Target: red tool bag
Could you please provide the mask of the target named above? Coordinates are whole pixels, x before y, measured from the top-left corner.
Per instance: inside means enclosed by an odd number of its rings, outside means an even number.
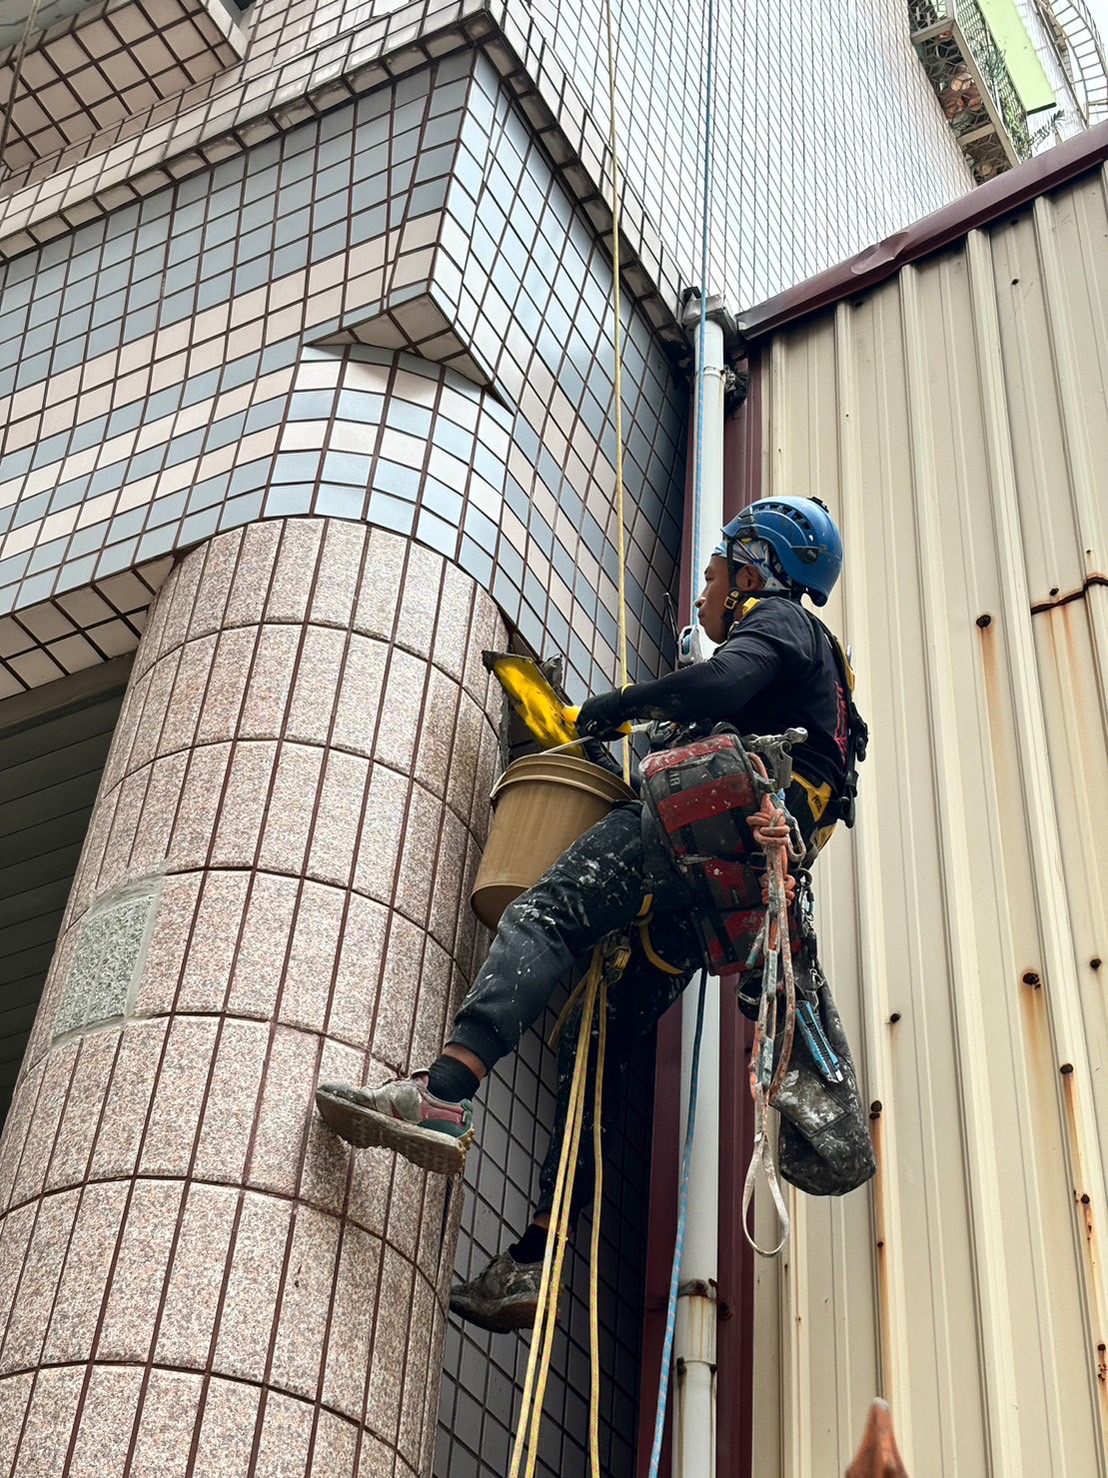
[[[707,966],[713,973],[732,973],[745,966],[766,914],[761,892],[765,861],[747,824],[761,804],[749,760],[737,735],[726,732],[646,756],[641,765],[641,799],[685,887]],[[801,946],[796,924],[790,921],[793,953]]]

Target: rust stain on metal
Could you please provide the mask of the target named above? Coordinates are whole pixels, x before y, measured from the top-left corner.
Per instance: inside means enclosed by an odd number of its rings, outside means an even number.
[[[1051,1067],[1051,1051],[1048,1039],[1045,994],[1041,989],[1034,987],[1019,992],[1025,1026],[1025,1035],[1030,1055],[1040,1075],[1040,1083],[1044,1080]],[[1021,977],[1024,984],[1029,984],[1027,975],[1035,972],[1027,972]]]
[[[1067,1125],[1072,1151],[1072,1158],[1077,1184],[1074,1191],[1075,1205],[1080,1207],[1085,1233],[1084,1243],[1086,1283],[1086,1298],[1089,1318],[1094,1330],[1101,1321],[1101,1307],[1098,1292],[1100,1286],[1101,1266],[1095,1220],[1090,1195],[1077,1188],[1087,1181],[1083,1159],[1077,1099],[1078,1079],[1071,1068],[1063,1077],[1062,1082]],[[1103,1342],[1097,1344],[1097,1370],[1102,1409],[1108,1417],[1108,1385],[1104,1378],[1104,1360],[1105,1346]]]
[[[1078,645],[1074,625],[1075,612],[1072,604],[1068,603],[1059,607],[1057,620],[1061,622],[1068,663],[1068,671],[1076,677],[1079,670],[1078,660]],[[1081,612],[1082,619],[1087,620],[1087,613]]]
[[[1092,1243],[1095,1231],[1090,1197],[1086,1194],[1082,1194],[1079,1199],[1085,1224],[1086,1240]]]
[[[1092,573],[1085,579],[1080,587],[1055,598],[1032,604],[1030,610],[1032,615],[1048,612],[1056,608],[1084,598],[1090,588],[1097,586],[1108,586],[1108,576],[1098,573]],[[1053,587],[1052,595],[1057,591],[1058,587]]]
[[[1011,728],[998,667],[997,640],[991,616],[983,615],[977,619],[976,624],[980,631],[980,647],[982,660],[986,702],[989,715],[988,731],[995,765],[1000,779],[1011,767],[1003,737]]]
[[[890,1285],[890,1272],[886,1250],[888,1186],[886,1176],[883,1117],[870,1118],[870,1130],[876,1168],[873,1184],[874,1222],[880,1363],[883,1388],[890,1399],[894,1396],[891,1353],[893,1348],[892,1331],[892,1297]]]
[[[1078,1122],[1077,1109],[1075,1102],[1075,1085],[1073,1081],[1072,1072],[1063,1076],[1063,1097],[1070,1143],[1074,1153],[1075,1162],[1080,1158],[1080,1147],[1081,1141]]]
[[[1025,988],[1018,992],[1024,1027],[1024,1036],[1028,1065],[1034,1089],[1029,1098],[1029,1106],[1035,1118],[1034,1136],[1040,1143],[1056,1142],[1059,1130],[1054,1084],[1056,1067],[1049,1029],[1046,992],[1035,988]]]

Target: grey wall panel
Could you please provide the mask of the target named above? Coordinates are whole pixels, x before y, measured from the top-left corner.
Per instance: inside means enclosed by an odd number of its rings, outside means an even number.
[[[5,705],[0,703],[0,1123],[5,1117],[56,940],[122,698],[121,687],[83,703],[40,715],[4,728]],[[42,693],[64,703],[69,683],[63,680]]]

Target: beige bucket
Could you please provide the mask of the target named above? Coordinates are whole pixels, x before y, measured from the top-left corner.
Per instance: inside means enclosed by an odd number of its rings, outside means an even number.
[[[617,775],[578,757],[559,754],[527,755],[511,764],[494,786],[491,797],[493,811],[488,838],[471,895],[471,905],[478,918],[489,927],[495,927],[507,905],[541,877],[568,846],[620,802],[634,799],[634,793]]]

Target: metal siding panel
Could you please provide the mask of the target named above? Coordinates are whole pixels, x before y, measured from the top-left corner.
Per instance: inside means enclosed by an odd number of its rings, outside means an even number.
[[[1093,472],[1107,462],[1108,213],[1099,174],[836,309],[777,336],[767,352],[765,493],[817,492],[841,515],[849,559],[829,620],[857,649],[860,703],[874,730],[857,833],[834,841],[818,870],[823,945],[875,1118],[881,1170],[874,1189],[829,1205],[799,1196],[793,1245],[781,1267],[759,1273],[756,1474],[819,1475],[850,1461],[871,1396],[889,1396],[909,1471],[929,1474],[1104,1475],[1104,1286],[1097,1245],[1105,1192],[1101,1143],[1108,1127],[1108,1013],[1104,993],[1107,881],[1091,813],[1108,792],[1106,677],[1108,590],[1094,584],[1081,599],[1032,615],[1032,607],[1104,570],[1104,505]]]

